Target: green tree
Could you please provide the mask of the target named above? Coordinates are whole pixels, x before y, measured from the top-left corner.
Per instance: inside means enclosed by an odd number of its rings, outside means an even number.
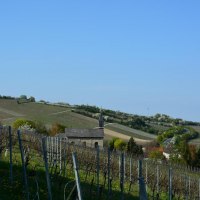
[[[164,139],[163,135],[161,134],[157,136],[157,141],[158,143],[162,143]]]
[[[109,147],[111,151],[113,151],[115,147],[114,146],[115,141],[120,138],[112,138],[112,139],[109,143]]]
[[[193,145],[189,145],[186,141],[182,141],[179,146],[179,149],[180,155],[184,162],[185,163],[188,165],[195,167],[197,165],[198,161],[198,151],[197,151],[195,146]]]
[[[193,139],[197,137],[198,137],[198,132],[194,130],[194,129],[190,127],[180,126],[176,126],[172,127],[165,131],[163,134],[159,135],[158,134],[157,140],[160,144],[161,143],[166,140],[166,139],[171,138],[175,136],[177,139],[176,143],[178,144],[179,142],[183,141],[187,141],[191,139]]]
[[[114,147],[117,151],[118,150],[122,151],[126,149],[126,142],[122,141],[124,140],[118,139],[114,142]]]
[[[200,147],[197,151],[197,162],[196,167],[200,167]]]
[[[35,98],[31,96],[29,99],[30,102],[35,102]]]
[[[20,95],[20,99],[24,99],[27,100],[27,96],[25,95]]]
[[[161,159],[161,160],[165,159],[165,157],[162,152],[161,152],[157,150],[153,150],[155,151],[151,151],[149,154],[149,158],[154,159]]]
[[[129,153],[131,155],[135,155],[136,156],[144,154],[143,153],[142,146],[136,144],[136,143],[133,138],[134,137],[131,137],[128,142],[127,145],[127,153]]]
[[[139,117],[135,117],[131,120],[133,121],[130,121],[130,125],[131,127],[136,129],[140,129],[146,126],[145,121]]]
[[[47,135],[49,134],[48,131],[45,126],[42,122],[28,120],[26,119],[18,119],[14,121],[13,124],[13,128],[16,130],[20,128],[26,129],[33,130],[41,134]]]

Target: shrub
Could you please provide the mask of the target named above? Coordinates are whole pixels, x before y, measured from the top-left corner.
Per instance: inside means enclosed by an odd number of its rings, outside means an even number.
[[[55,136],[56,134],[65,132],[65,128],[68,128],[66,126],[58,123],[54,123],[56,124],[53,124],[51,130],[50,129],[50,134],[51,136]]]
[[[154,159],[161,159],[161,160],[165,159],[165,157],[162,152],[161,152],[157,150],[153,150],[155,151],[151,151],[149,154],[149,158]]]
[[[33,121],[24,119],[18,119],[13,123],[13,127],[15,130],[20,128],[21,127],[26,126],[30,128],[35,129],[36,127],[35,123]]]
[[[125,142],[122,140],[121,139],[117,139],[114,143],[114,148],[118,150],[122,151],[126,149],[126,144],[127,146],[126,142]]]

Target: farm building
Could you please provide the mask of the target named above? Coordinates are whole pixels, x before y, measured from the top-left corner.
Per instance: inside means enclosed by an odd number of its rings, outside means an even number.
[[[101,112],[99,119],[99,127],[92,129],[83,129],[71,128],[67,128],[65,129],[65,133],[61,133],[57,135],[57,136],[61,138],[65,138],[69,143],[73,143],[79,145],[81,145],[89,147],[95,147],[98,145],[101,147],[103,147],[104,131],[104,122],[102,113]]]
[[[65,138],[66,138],[69,143],[74,143],[74,144],[86,146],[91,147],[95,147],[98,145],[101,147],[103,147],[104,131],[101,127],[101,129],[72,129],[66,128],[64,133],[59,134],[58,137]]]

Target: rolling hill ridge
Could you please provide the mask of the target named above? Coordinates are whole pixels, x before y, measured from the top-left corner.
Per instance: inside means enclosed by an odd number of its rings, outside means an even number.
[[[17,119],[21,118],[36,121],[42,122],[46,127],[50,127],[54,123],[59,123],[64,125],[70,128],[94,128],[98,126],[98,120],[78,113],[74,112],[75,107],[71,106],[55,104],[49,104],[37,102],[22,103],[20,104],[14,99],[0,99],[0,121],[4,124],[10,125]],[[148,142],[156,138],[156,136],[139,130],[133,129],[123,125],[116,123],[106,123],[105,130],[105,139],[108,140],[112,139],[114,137],[118,137],[125,140],[129,140],[130,136],[134,137],[137,142],[140,143]]]

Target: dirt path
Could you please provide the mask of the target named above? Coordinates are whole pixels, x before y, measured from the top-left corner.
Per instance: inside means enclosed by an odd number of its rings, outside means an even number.
[[[105,128],[104,131],[105,134],[109,136],[119,138],[125,140],[127,140],[127,142],[130,138],[131,137],[126,135],[110,130]],[[141,144],[143,144],[151,142],[153,140],[146,140],[133,137],[136,143]]]
[[[66,112],[70,112],[72,110],[64,110],[66,111],[62,111],[54,113],[48,114],[50,115],[54,115],[61,114]]]

